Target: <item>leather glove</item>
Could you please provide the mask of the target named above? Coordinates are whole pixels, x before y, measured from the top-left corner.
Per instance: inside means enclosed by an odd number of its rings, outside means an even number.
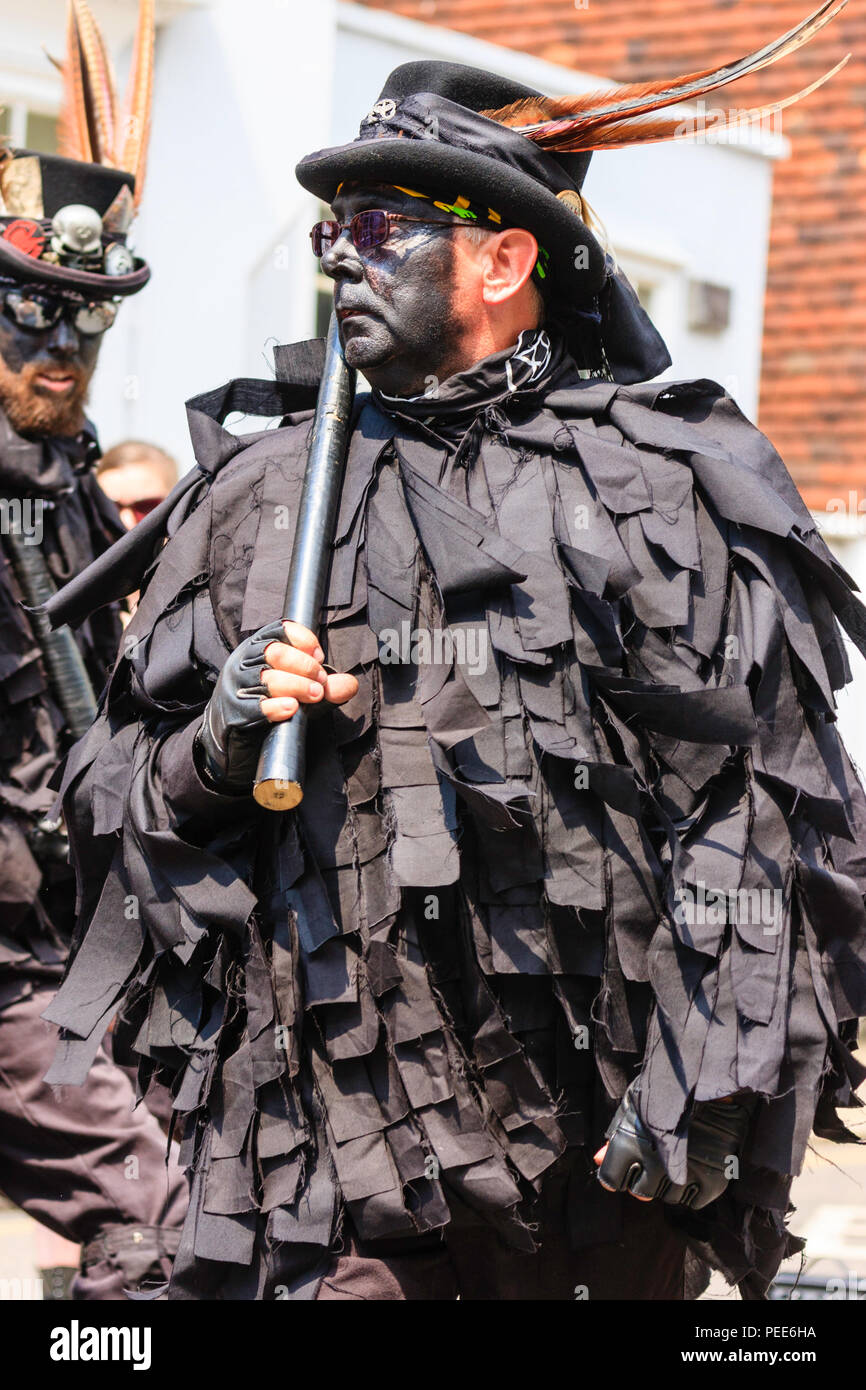
[[[287,641],[281,621],[274,621],[261,628],[238,646],[225,663],[205,711],[202,724],[193,743],[194,761],[201,780],[211,789],[227,795],[250,795],[261,749],[270,724],[260,710],[260,700],[269,696],[268,688],[260,682],[260,672],[268,664],[264,659],[265,648],[274,640]]]
[[[688,1132],[688,1161],[687,1182],[682,1185],[672,1184],[666,1174],[659,1154],[650,1135],[640,1119],[629,1087],[606,1132],[610,1144],[596,1176],[606,1186],[644,1198],[660,1198],[667,1203],[700,1209],[721,1195],[729,1181],[726,1171],[730,1157],[738,1157],[745,1141],[754,1101],[717,1101],[696,1103]]]
[[[31,852],[39,864],[44,865],[54,863],[68,863],[69,857],[68,833],[62,817],[53,821],[47,814],[35,824],[28,827],[26,833]]]

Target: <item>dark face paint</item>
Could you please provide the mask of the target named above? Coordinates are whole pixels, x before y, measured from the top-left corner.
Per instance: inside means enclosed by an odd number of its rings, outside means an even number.
[[[442,380],[466,364],[457,350],[465,329],[453,307],[455,282],[453,236],[460,234],[449,217],[428,203],[390,189],[369,186],[345,191],[334,202],[334,216],[345,223],[358,211],[376,207],[431,220],[432,225],[396,222],[386,243],[360,253],[354,246],[347,228],[321,260],[322,270],[335,281],[334,305],[340,322],[340,336],[348,364],[361,370],[373,386],[389,394],[422,394],[433,377]]]
[[[0,312],[0,400],[14,428],[23,433],[54,435],[73,435],[83,427],[85,402],[104,334],[82,335],[64,315],[52,328],[36,330],[20,327],[4,312]]]

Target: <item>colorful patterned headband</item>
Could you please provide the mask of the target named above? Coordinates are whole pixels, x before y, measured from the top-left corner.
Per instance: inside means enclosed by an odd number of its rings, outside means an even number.
[[[451,202],[443,201],[434,195],[396,185],[392,185],[396,190],[415,198],[432,202],[433,206],[458,217],[468,224],[487,224],[494,228],[504,229],[502,215],[492,208],[476,203],[463,195],[459,195]],[[532,274],[539,282],[543,282],[548,278],[550,267],[550,255],[546,248],[539,245],[537,258]],[[340,182],[333,197],[338,195],[343,185]]]
[[[475,203],[463,195],[459,195],[450,203],[440,200],[433,195],[410,189],[397,185],[392,185],[395,189],[412,197],[431,201],[435,207],[460,217],[467,223],[485,223],[502,228],[503,222],[501,214],[487,206]],[[550,266],[550,257],[548,251],[539,244],[537,258],[532,273],[541,283],[547,279]]]

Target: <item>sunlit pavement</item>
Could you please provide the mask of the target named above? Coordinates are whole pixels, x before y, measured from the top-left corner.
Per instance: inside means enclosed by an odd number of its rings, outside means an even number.
[[[63,1292],[62,1280],[56,1275],[53,1281],[42,1277],[41,1271],[78,1265],[79,1248],[51,1232],[0,1198],[0,1301],[23,1299],[30,1300],[48,1298]]]

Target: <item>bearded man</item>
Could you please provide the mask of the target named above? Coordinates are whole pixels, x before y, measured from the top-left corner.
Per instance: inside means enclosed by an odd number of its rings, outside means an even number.
[[[352,143],[304,158],[296,175],[335,215],[312,230],[313,250],[332,279],[345,359],[371,383],[355,405],[321,630],[280,620],[322,344],[278,349],[276,383],[236,382],[189,405],[198,470],[134,533],[47,607],[54,620],[77,621],[146,570],[167,527],[169,539],[150,571],[99,721],[69,757],[62,785],[88,930],[50,1017],[65,1027],[61,1075],[80,1080],[97,1017],[123,994],[140,1052],[172,1083],[194,1185],[170,1298],[425,1299],[696,1298],[711,1263],[754,1299],[797,1243],[785,1230],[788,1191],[812,1129],[845,1137],[834,1111],[864,1074],[850,1050],[864,998],[864,796],[834,728],[833,693],[849,676],[836,616],[866,648],[866,618],[773,448],[714,382],[643,384],[670,363],[663,343],[590,227],[580,191],[589,153],[550,152],[526,136],[544,99],[511,82],[455,64],[413,62],[395,70]],[[305,794],[296,814],[267,812],[251,796],[264,734],[310,705]],[[284,414],[281,429],[241,439],[219,427],[231,409]],[[599,95],[589,118],[624,122],[633,93]],[[118,905],[132,893],[142,917],[119,928]]]
[[[166,1169],[164,1140],[156,1120],[143,1106],[135,1113],[135,1087],[94,1040],[94,1066],[83,1089],[58,1094],[43,1080],[56,1046],[56,1030],[41,1018],[62,977],[75,925],[75,887],[62,822],[48,815],[55,797],[50,780],[70,742],[84,732],[117,651],[121,631],[117,604],[105,609],[63,643],[51,638],[28,609],[85,567],[124,532],[119,515],[97,484],[93,470],[100,448],[84,407],[105,332],[113,322],[122,298],[143,288],[150,270],[125,244],[135,189],[133,174],[87,161],[6,149],[0,162],[0,488],[3,510],[0,599],[3,609],[0,700],[3,734],[0,770],[2,865],[0,872],[0,1190],[37,1220],[83,1248],[81,1274],[73,1284],[73,1298],[120,1300],[143,1280],[164,1282],[186,1207],[186,1183],[176,1166]]]

